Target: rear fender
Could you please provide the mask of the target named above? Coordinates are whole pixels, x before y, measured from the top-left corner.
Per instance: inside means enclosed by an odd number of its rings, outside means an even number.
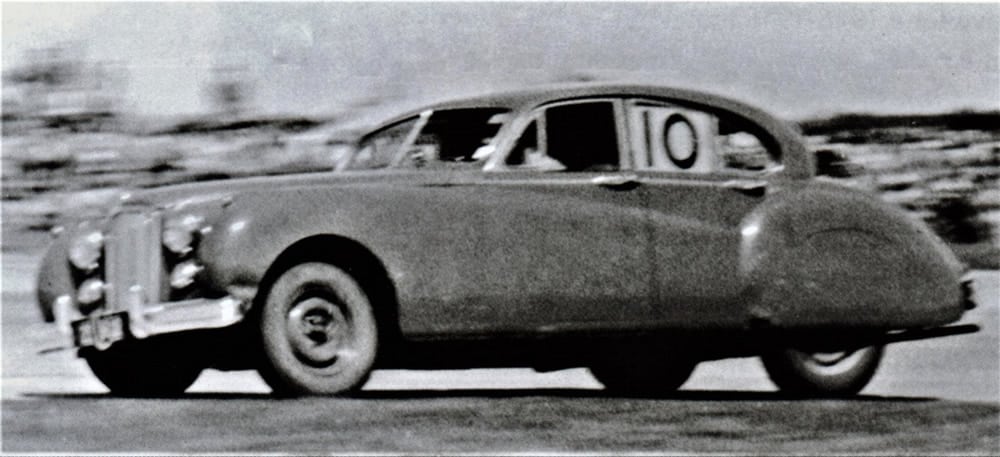
[[[747,311],[752,322],[781,328],[851,326],[878,328],[904,328],[940,325],[957,320],[964,311],[960,281],[961,265],[947,247],[920,222],[873,196],[833,185],[812,183],[777,195],[749,216],[743,223],[742,269],[750,280],[753,300]]]

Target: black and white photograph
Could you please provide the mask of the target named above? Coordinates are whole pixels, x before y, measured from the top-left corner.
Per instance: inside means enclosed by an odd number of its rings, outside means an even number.
[[[0,236],[0,450],[1,454],[648,455],[998,455],[1000,439],[1000,4],[863,2],[5,2],[0,2],[2,97]]]

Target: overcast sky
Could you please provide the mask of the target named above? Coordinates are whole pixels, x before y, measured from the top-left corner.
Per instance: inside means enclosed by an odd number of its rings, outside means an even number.
[[[900,112],[934,112],[966,108],[1000,110],[1000,3],[954,4],[846,3],[840,4],[666,3],[473,3],[110,3],[2,4],[3,70],[23,64],[25,50],[73,41],[88,59],[120,65],[128,71],[127,99],[134,110],[149,114],[195,113],[210,108],[204,85],[214,77],[236,76],[252,84],[252,106],[261,111],[312,114],[335,111],[359,100],[389,97],[422,99],[537,83],[577,74],[705,89],[754,103],[790,119],[843,111]]]

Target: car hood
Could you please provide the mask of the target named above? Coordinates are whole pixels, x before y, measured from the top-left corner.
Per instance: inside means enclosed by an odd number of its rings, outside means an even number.
[[[395,171],[375,170],[373,171],[361,171],[331,172],[243,178],[174,185],[148,189],[123,190],[119,195],[119,204],[126,206],[166,207],[204,201],[233,199],[245,194],[300,188],[364,185],[379,183],[389,185],[416,185],[439,181],[445,178],[448,173],[423,170],[401,170]]]

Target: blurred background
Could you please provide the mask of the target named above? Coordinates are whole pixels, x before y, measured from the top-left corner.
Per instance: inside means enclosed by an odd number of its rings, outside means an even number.
[[[969,264],[982,268],[997,268],[1000,219],[1000,4],[573,3],[2,3],[2,204],[4,250],[43,245],[42,236],[57,223],[86,214],[114,197],[119,189],[253,175],[327,171],[365,127],[380,116],[442,98],[550,82],[614,80],[680,86],[714,92],[756,104],[800,126],[816,154],[823,173],[846,184],[873,189],[931,223]]]

